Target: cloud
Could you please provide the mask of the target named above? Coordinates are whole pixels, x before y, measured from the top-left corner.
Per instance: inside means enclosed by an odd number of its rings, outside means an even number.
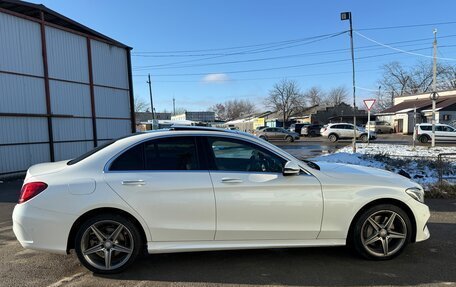
[[[213,74],[209,74],[203,77],[202,81],[206,83],[223,83],[229,81],[230,79],[228,76],[228,75],[221,73],[215,73]]]

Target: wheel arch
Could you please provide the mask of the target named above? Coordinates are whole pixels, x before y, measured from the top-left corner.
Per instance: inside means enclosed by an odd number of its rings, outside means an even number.
[[[128,212],[118,208],[108,207],[104,207],[102,208],[96,208],[88,211],[81,215],[77,219],[73,224],[68,235],[66,253],[67,251],[67,255],[71,249],[74,249],[74,240],[80,226],[88,219],[93,216],[108,213],[119,214],[132,221],[133,224],[137,227],[144,244],[144,250],[147,250],[146,246],[148,241],[147,238],[146,233],[142,225],[133,215]]]
[[[382,204],[391,204],[396,206],[404,210],[408,216],[411,222],[412,228],[411,241],[415,243],[417,229],[415,216],[409,206],[402,201],[392,198],[384,198],[380,199],[377,199],[370,202],[361,207],[352,219],[350,225],[346,239],[346,244],[349,245],[353,242],[351,237],[353,233],[353,229],[356,221],[366,210],[374,206]]]

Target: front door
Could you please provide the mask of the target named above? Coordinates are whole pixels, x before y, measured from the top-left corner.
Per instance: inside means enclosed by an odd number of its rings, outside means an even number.
[[[129,149],[114,160],[109,169],[105,174],[105,179],[111,188],[144,218],[150,230],[153,241],[179,241],[202,240],[213,240],[215,233],[215,202],[212,184],[209,173],[200,160],[196,143],[198,139],[188,136],[156,139],[143,143]]]
[[[323,200],[319,181],[311,175],[305,173],[293,176],[283,176],[282,170],[286,160],[258,145],[245,141],[224,137],[209,137],[208,143],[210,166],[210,173],[215,192],[217,211],[217,223],[216,240],[270,240],[315,239],[318,235],[320,230],[323,208]]]

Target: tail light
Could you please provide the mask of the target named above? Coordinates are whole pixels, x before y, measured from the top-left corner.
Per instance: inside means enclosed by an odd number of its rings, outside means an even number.
[[[23,203],[34,197],[46,189],[48,186],[46,183],[42,182],[29,182],[31,183],[26,183],[22,188],[20,194],[18,203]]]

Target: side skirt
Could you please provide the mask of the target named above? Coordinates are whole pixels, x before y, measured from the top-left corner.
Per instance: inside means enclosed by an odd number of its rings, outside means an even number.
[[[148,253],[152,254],[163,253],[188,252],[199,251],[229,250],[250,249],[284,248],[303,247],[335,246],[343,246],[347,243],[345,239],[314,239],[312,240],[266,240],[234,241],[194,241],[184,242],[186,241],[178,242],[148,242]]]

